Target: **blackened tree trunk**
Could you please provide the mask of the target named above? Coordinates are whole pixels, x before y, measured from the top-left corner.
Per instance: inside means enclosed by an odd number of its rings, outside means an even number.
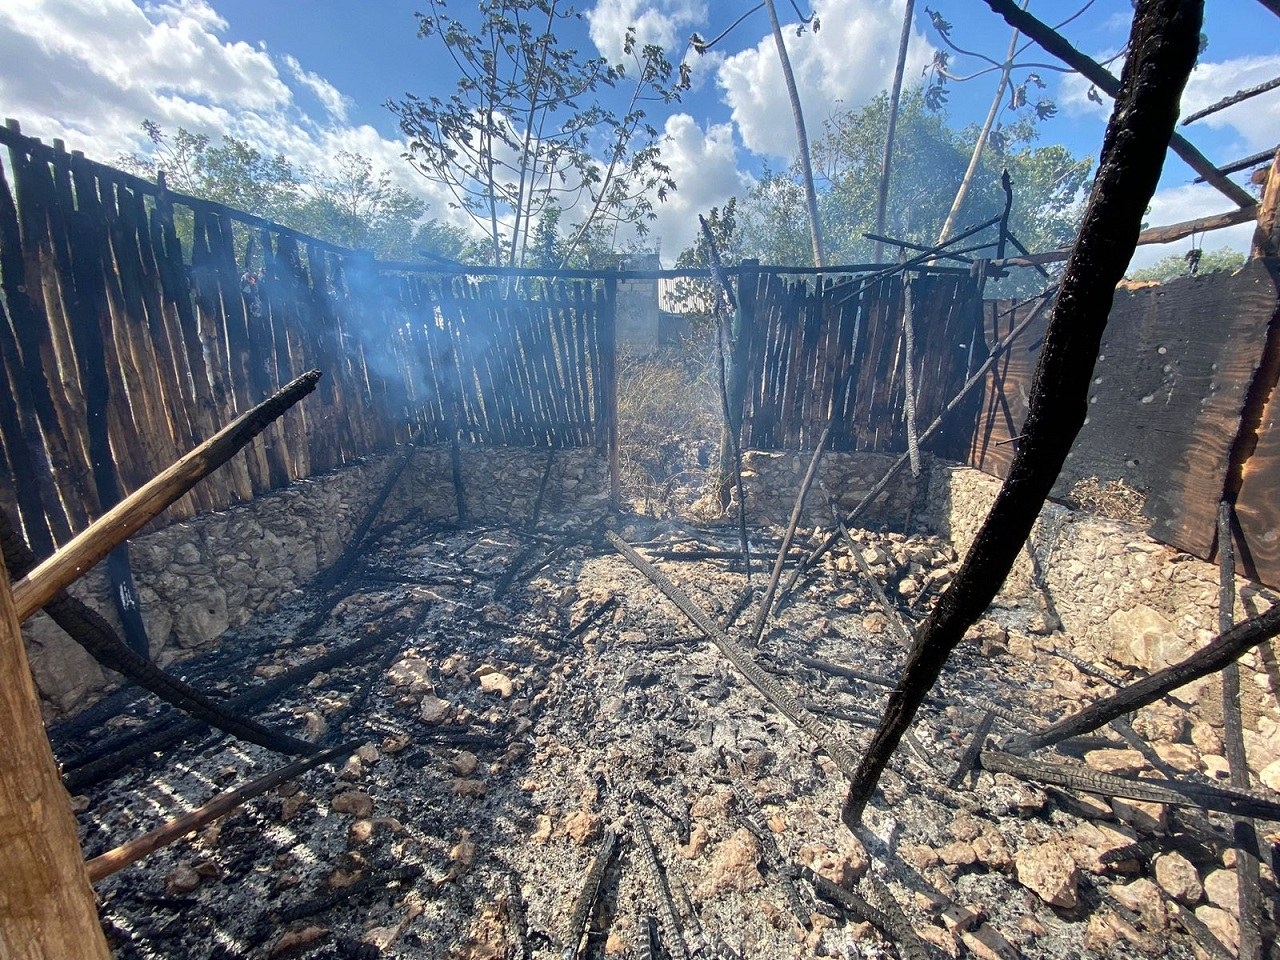
[[[1180,95],[1197,57],[1203,0],[1141,0],[1136,10],[1121,87],[1104,139],[1099,170],[1045,338],[1032,385],[1030,406],[1010,473],[954,580],[921,628],[879,727],[852,780],[842,815],[848,826],[856,826],[885,766],[966,629],[981,615],[999,589],[1029,533],[1087,413],[1089,384],[1116,287],[1134,251],[1146,206],[1154,193],[1177,117]]]

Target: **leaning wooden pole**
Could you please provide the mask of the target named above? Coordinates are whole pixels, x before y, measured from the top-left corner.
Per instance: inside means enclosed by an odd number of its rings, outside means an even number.
[[[61,783],[44,727],[7,576],[0,564],[0,728],[6,732],[0,739],[0,898],[0,956],[10,960],[62,960],[77,958],[109,960],[110,953],[99,922],[94,894],[88,880],[67,793]]]
[[[313,370],[297,378],[265,401],[247,412],[181,458],[112,508],[15,585],[13,595],[20,623],[32,615],[130,536],[187,492],[199,481],[225,463],[293,405],[315,389],[321,374]]]
[[[1030,404],[1020,443],[1008,477],[956,576],[920,630],[874,737],[855,774],[841,815],[848,826],[856,827],[882,773],[957,644],[997,593],[1027,538],[1087,414],[1089,384],[1114,295],[1135,248],[1145,209],[1155,191],[1176,119],[1181,92],[1197,57],[1203,0],[1141,0],[1136,11],[1121,87],[1104,139],[1099,170],[1048,327],[1031,388]]]

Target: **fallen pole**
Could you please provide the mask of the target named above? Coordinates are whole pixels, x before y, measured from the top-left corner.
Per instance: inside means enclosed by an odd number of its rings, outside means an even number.
[[[855,770],[856,762],[850,751],[838,741],[827,727],[805,708],[754,660],[747,650],[728,636],[685,594],[615,533],[607,530],[606,537],[631,563],[668,597],[704,635],[713,642],[747,680],[780,712],[812,737],[847,777]]]
[[[758,646],[770,615],[784,565],[802,515],[808,496],[827,446],[835,419],[834,412],[824,427],[799,488],[784,536],[780,545],[766,590],[751,630],[750,638],[752,646]]]
[[[13,594],[20,622],[27,619],[114,549],[247,445],[281,415],[315,389],[321,375],[319,371],[313,370],[292,381],[271,397],[241,416],[125,498],[14,585]]]
[[[256,779],[240,787],[220,794],[198,808],[163,824],[144,834],[86,862],[90,883],[96,883],[237,808],[249,800],[319,765],[355,750],[359,745],[358,740],[339,745],[290,764]]]
[[[1186,658],[1121,689],[1114,694],[1038,732],[1014,738],[1003,745],[1009,753],[1024,754],[1096,730],[1116,717],[1132,712],[1157,700],[1187,683],[1221,670],[1248,650],[1280,634],[1280,603],[1264,613],[1238,624]]]
[[[1005,773],[1025,779],[1031,779],[1068,790],[1078,790],[1104,796],[1180,806],[1189,806],[1235,815],[1280,821],[1280,803],[1239,790],[1191,783],[1131,778],[1102,773],[1082,765],[1050,763],[1019,756],[1000,750],[982,750],[979,755],[979,763],[983,769],[993,773]]]
[[[1256,826],[1249,818],[1236,818],[1232,824],[1237,856],[1236,871],[1238,882],[1239,960],[1260,960],[1263,954],[1261,933],[1260,864],[1253,852],[1257,849]],[[1221,681],[1224,724],[1224,741],[1231,786],[1248,790],[1250,782],[1240,705],[1240,669],[1234,659],[1223,668]],[[1234,625],[1234,609],[1236,597],[1233,528],[1234,509],[1230,500],[1224,498],[1219,505],[1217,526],[1219,573],[1219,633],[1227,633]]]
[[[99,613],[65,591],[59,591],[44,606],[44,612],[101,666],[119,673],[127,679],[192,717],[239,739],[254,743],[276,752],[291,754],[309,754],[315,749],[312,744],[272,729],[249,718],[236,714],[169,674],[125,643]],[[5,564],[17,577],[36,567],[36,557],[11,524],[7,515],[0,510],[0,542]]]

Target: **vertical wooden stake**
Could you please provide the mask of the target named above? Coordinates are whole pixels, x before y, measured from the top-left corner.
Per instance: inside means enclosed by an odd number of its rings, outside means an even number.
[[[63,960],[70,957],[107,960],[111,957],[98,918],[95,898],[88,880],[67,793],[61,783],[45,732],[6,574],[0,564],[0,728],[6,732],[0,739],[0,900],[0,955],[8,960]]]
[[[610,506],[613,511],[620,507],[620,456],[618,432],[618,371],[616,317],[617,278],[615,274],[605,280],[604,309],[601,314],[600,351],[607,421],[607,446],[609,462]]]
[[[1258,216],[1252,244],[1251,257],[1276,256],[1280,251],[1280,220],[1277,216],[1277,210],[1280,205],[1280,149],[1278,149],[1271,165],[1262,198],[1257,208]]]

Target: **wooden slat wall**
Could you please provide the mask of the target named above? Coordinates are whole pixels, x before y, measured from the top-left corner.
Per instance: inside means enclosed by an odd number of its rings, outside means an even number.
[[[855,277],[822,277],[813,283],[762,272],[757,289],[747,352],[747,392],[744,408],[743,445],[753,449],[812,449],[834,411],[832,450],[895,452],[905,449],[903,315],[903,276],[892,276],[868,283]],[[966,275],[925,273],[913,276],[917,418],[923,430],[964,382],[981,310],[975,281]]]
[[[613,313],[600,280],[534,284],[513,292],[500,284],[387,271],[366,254],[346,251],[216,204],[175,196],[146,181],[0,128],[8,153],[0,165],[0,502],[16,507],[31,545],[44,554],[225,424],[309,368],[324,372],[318,391],[272,426],[245,451],[165,513],[161,523],[220,508],[413,439],[540,446],[606,445],[612,413],[601,343],[612,343]]]
[[[1228,484],[1228,472],[1249,393],[1259,371],[1272,382],[1262,390],[1264,400],[1275,380],[1275,363],[1265,363],[1269,331],[1278,313],[1274,266],[1255,260],[1235,275],[1219,274],[1183,279],[1154,287],[1117,291],[1096,370],[1088,418],[1067,460],[1054,494],[1063,497],[1080,478],[1121,479],[1145,494],[1151,536],[1203,559],[1214,556],[1216,507]],[[1030,328],[991,374],[975,427],[949,433],[946,454],[1003,478],[1013,457],[1016,437],[1024,421],[1031,380],[1046,319]],[[1279,513],[1275,464],[1280,452],[1273,402],[1264,413],[1256,449],[1244,462],[1237,506],[1243,538],[1242,563],[1249,574],[1272,586],[1280,586],[1280,551],[1275,533]],[[1010,303],[988,303],[985,312],[985,338],[988,346],[1006,334],[1027,308],[1012,311]]]

